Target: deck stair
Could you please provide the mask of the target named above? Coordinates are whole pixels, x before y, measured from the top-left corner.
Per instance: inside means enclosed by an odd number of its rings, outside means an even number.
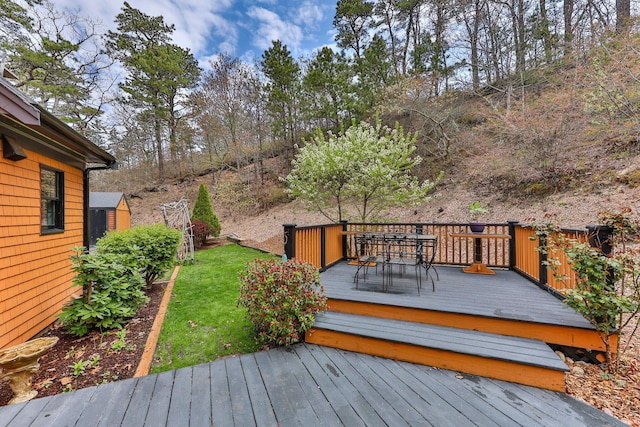
[[[318,315],[312,330],[307,333],[306,341],[310,343],[415,363],[527,385],[558,391],[565,391],[565,372],[569,370],[548,345],[539,340],[464,329],[370,316],[329,311]]]

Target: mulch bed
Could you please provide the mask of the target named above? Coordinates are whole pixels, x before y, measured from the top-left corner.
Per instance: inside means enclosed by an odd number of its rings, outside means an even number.
[[[159,308],[167,283],[155,283],[145,292],[151,299],[126,326],[126,334],[123,341],[116,331],[100,332],[94,331],[81,338],[67,334],[57,323],[41,336],[58,336],[59,342],[39,359],[40,368],[33,378],[33,389],[38,391],[37,398],[133,377],[145,347],[146,341]],[[0,381],[0,405],[6,405],[13,396],[8,381]]]

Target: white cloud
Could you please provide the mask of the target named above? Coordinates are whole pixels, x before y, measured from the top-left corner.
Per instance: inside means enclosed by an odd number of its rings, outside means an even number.
[[[203,1],[199,0],[128,0],[131,7],[139,10],[143,13],[150,16],[162,16],[165,23],[174,25],[173,41],[182,47],[190,49],[195,54],[206,51],[210,34],[214,34],[218,38],[223,39],[219,43],[219,47],[230,53],[235,51],[237,44],[237,30],[220,16],[220,13],[228,10],[233,6],[234,0]],[[100,0],[55,0],[55,7],[60,10],[77,11],[83,16],[100,19],[105,30],[115,30],[115,17],[121,10],[123,3],[119,2]]]
[[[301,4],[298,8],[293,11],[292,17],[295,22],[309,28],[313,29],[317,28],[319,23],[323,20],[324,14],[323,7],[317,4],[307,0]]]
[[[290,48],[298,48],[303,38],[303,33],[300,27],[290,22],[285,22],[275,13],[266,9],[254,6],[247,11],[247,15],[258,22],[257,28],[254,28],[253,40],[253,44],[257,47],[264,50],[270,48],[273,40],[280,40]]]

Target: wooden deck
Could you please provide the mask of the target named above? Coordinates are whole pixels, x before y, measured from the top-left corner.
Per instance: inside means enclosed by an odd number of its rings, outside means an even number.
[[[592,329],[592,325],[564,303],[515,272],[495,268],[496,275],[465,274],[461,267],[437,266],[435,270],[439,278],[435,283],[435,293],[431,288],[431,280],[427,281],[423,275],[423,288],[418,296],[415,276],[410,268],[402,277],[394,270],[393,284],[387,292],[382,292],[382,274],[375,275],[375,268],[370,268],[366,280],[360,279],[357,290],[353,280],[356,267],[344,262],[321,272],[321,281],[329,299],[357,301],[416,308],[469,314],[475,316],[511,319]],[[432,269],[431,276],[435,278],[435,273]]]
[[[212,426],[382,426],[386,425],[399,426],[552,426],[625,426],[622,422],[564,394],[465,374],[308,344],[299,344],[289,349],[281,348],[219,360],[211,363],[108,384],[0,408],[0,426]]]
[[[423,286],[419,296],[414,273],[410,271],[401,277],[396,273],[388,292],[382,292],[382,274],[375,275],[375,269],[370,268],[366,281],[359,279],[358,290],[353,280],[356,267],[342,262],[321,273],[321,282],[329,299],[331,310],[356,314],[364,314],[481,331],[543,340],[548,343],[604,351],[604,346],[590,323],[556,297],[548,293],[515,272],[495,269],[496,275],[465,274],[460,267],[436,266],[439,280],[435,280],[435,292],[432,291],[431,281],[422,278]],[[433,270],[431,276],[435,278]]]
[[[397,270],[390,286],[383,292],[383,274],[371,266],[365,280],[364,271],[360,270],[361,278],[355,283],[356,266],[343,262],[321,273],[321,279],[329,299],[329,312],[319,315],[312,331],[307,333],[306,341],[310,343],[456,371],[558,391],[565,391],[565,372],[569,370],[548,344],[569,347],[577,347],[599,351],[604,347],[593,326],[582,317],[555,297],[513,272],[499,269],[492,275],[464,274],[459,267],[438,266],[432,275],[436,280],[434,291],[430,280],[423,279],[420,293],[414,271],[410,268],[402,276]]]

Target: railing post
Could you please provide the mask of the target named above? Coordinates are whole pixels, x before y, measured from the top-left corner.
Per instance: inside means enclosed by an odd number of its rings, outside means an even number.
[[[614,230],[613,227],[608,226],[604,225],[590,225],[586,227],[588,232],[589,243],[592,247],[600,249],[604,255],[610,255],[612,252],[613,234]]]
[[[613,239],[614,227],[603,225],[589,225],[587,227],[589,243],[591,247],[600,249],[603,255],[608,256],[612,254],[613,246]],[[610,290],[615,288],[613,273],[609,266],[607,269],[607,284]]]
[[[295,256],[295,234],[296,224],[284,224],[284,252],[288,260],[289,259],[293,259]]]
[[[516,227],[519,223],[519,221],[510,220],[506,223],[508,223],[508,234],[510,235],[509,244],[509,269],[512,270],[516,267],[517,254],[516,253],[516,233],[515,231]]]
[[[548,285],[548,271],[547,267],[548,259],[548,254],[546,250],[542,251],[538,251],[539,257],[539,267],[540,275],[539,279],[540,285]],[[546,247],[547,243],[547,235],[542,233],[538,235],[539,243],[539,247]]]
[[[346,260],[348,256],[348,250],[347,246],[348,236],[346,233],[343,233],[342,238],[342,258]],[[342,228],[343,232],[349,231],[348,230],[348,221],[346,220],[341,220],[340,223],[342,224]]]
[[[320,230],[320,240],[321,238],[320,245],[320,255],[321,271],[322,269],[323,271],[326,266],[326,227],[322,226]]]

